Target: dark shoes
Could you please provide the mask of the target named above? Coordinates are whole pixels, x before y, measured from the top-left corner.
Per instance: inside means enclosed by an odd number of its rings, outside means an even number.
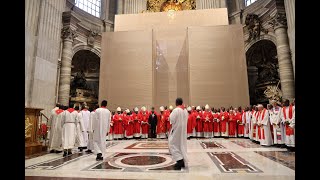
[[[50,150],[49,154],[50,153],[55,153],[55,150]]]
[[[98,161],[102,161],[103,160],[102,153],[98,153],[96,159]]]
[[[67,156],[67,152],[64,152],[63,155],[63,157],[66,157]]]
[[[84,152],[88,153],[92,153],[93,152],[89,149]]]
[[[174,170],[182,170],[180,169],[185,167],[185,165],[184,160],[182,159],[180,160],[178,160],[174,166]]]

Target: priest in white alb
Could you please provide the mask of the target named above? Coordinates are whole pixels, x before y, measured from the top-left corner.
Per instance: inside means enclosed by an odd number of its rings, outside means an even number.
[[[289,100],[285,99],[284,102],[281,114],[282,123],[284,124],[285,128],[285,144],[290,151],[294,151],[295,143],[295,106],[291,105],[293,104],[290,105]]]
[[[79,106],[75,106],[75,110],[78,112],[76,120],[76,138],[75,145],[80,151],[81,153],[83,150],[85,146],[86,148],[87,144],[85,142],[83,135],[84,132],[86,131],[84,125],[82,114],[80,111],[80,110]]]
[[[61,129],[62,131],[61,125],[62,113],[63,111],[61,105],[56,105],[59,106],[57,110],[55,107],[56,110],[52,112],[54,114],[51,114],[49,123],[50,129],[49,143],[49,147],[50,153],[56,152],[57,153],[63,152],[62,151],[62,146],[61,148],[62,140],[62,134]]]
[[[93,130],[94,150],[94,154],[96,154],[97,155],[96,160],[99,161],[103,160],[104,154],[105,156],[106,144],[106,140],[107,132],[108,134],[110,128],[111,114],[109,110],[107,108],[107,101],[105,100],[104,99],[101,103],[101,107],[95,110],[95,118],[93,121]]]
[[[91,115],[90,111],[89,111],[87,106],[83,106],[85,107],[81,110],[82,117],[84,128],[86,131],[83,132],[83,136],[85,147],[87,147],[88,141],[88,133],[87,128],[88,130],[89,126],[90,113]]]
[[[175,171],[176,170],[180,170],[185,167],[185,163],[187,160],[187,131],[188,113],[187,111],[182,104],[183,104],[183,102],[182,98],[177,98],[176,101],[176,105],[177,107],[171,112],[170,116],[170,120],[171,128],[168,139],[169,147],[169,151],[172,156],[173,160],[177,162],[174,166]]]
[[[281,147],[284,143],[284,130],[283,123],[281,123],[281,107],[278,106],[277,101],[273,100],[271,101],[272,105],[272,109],[269,110],[270,116],[270,121],[272,125],[273,129],[273,135],[274,145]]]
[[[75,146],[76,132],[76,123],[78,115],[78,112],[74,110],[73,105],[70,104],[68,109],[67,109],[63,112],[62,123],[61,121],[62,131],[62,147],[64,150],[63,158],[64,157],[72,154],[72,150]]]
[[[259,103],[258,108],[259,114],[257,123],[260,128],[260,145],[265,146],[269,146],[273,145],[273,141],[270,126],[269,113],[267,109],[262,106],[264,105],[260,104]]]

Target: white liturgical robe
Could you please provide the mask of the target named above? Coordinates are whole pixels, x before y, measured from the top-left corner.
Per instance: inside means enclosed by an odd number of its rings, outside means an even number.
[[[187,110],[183,107],[178,106],[178,107],[173,110],[170,115],[171,132],[170,133],[168,139],[169,147],[169,151],[173,157],[173,160],[176,161],[183,159],[184,159],[184,162],[187,162],[187,130],[188,114]]]
[[[86,144],[83,136],[83,132],[87,130],[85,129],[83,121],[82,113],[78,113],[77,115],[76,124],[76,139],[75,146],[78,147],[84,147],[88,145]]]
[[[245,122],[244,131],[244,137],[249,137],[251,129],[251,111],[245,111],[242,116],[242,122]]]
[[[88,143],[88,134],[87,130],[89,125],[90,111],[89,111],[86,109],[85,109],[81,111],[83,122],[85,131],[81,134],[83,134],[84,143],[86,147]]]
[[[64,111],[63,114],[62,123],[61,121],[62,129],[62,148],[65,149],[71,149],[75,147],[76,129],[76,121],[78,114],[79,113],[71,108],[68,108],[70,109]]]
[[[293,147],[295,147],[295,106],[290,106],[288,107],[283,107],[281,111],[281,117],[282,121],[280,121],[284,124],[285,130],[285,142],[286,146]]]
[[[273,143],[271,131],[270,127],[269,112],[267,109],[263,109],[260,113],[258,117],[258,125],[262,125],[260,126],[261,136],[260,141],[260,145],[269,146],[273,145]]]
[[[270,121],[273,127],[273,136],[274,144],[284,144],[284,126],[282,122],[281,124],[281,115],[280,117],[281,111],[281,107],[276,106],[278,107],[274,107],[269,111],[270,115]]]
[[[87,129],[88,135],[88,142],[87,147],[89,150],[93,150],[94,149],[93,142],[93,121],[95,117],[95,111],[92,111],[90,114],[90,116]]]
[[[102,108],[98,108],[95,112],[95,118],[93,121],[93,128],[94,134],[93,138],[94,142],[94,154],[102,153],[102,157],[104,156],[106,148],[106,136],[109,131],[110,127],[111,115],[110,111],[106,108],[104,107],[100,107]]]
[[[62,146],[62,130],[61,123],[63,115],[63,110],[61,109],[59,109],[53,112],[55,113],[51,115],[50,120],[50,128],[49,145],[49,150],[54,150],[61,151],[62,149],[61,144]]]

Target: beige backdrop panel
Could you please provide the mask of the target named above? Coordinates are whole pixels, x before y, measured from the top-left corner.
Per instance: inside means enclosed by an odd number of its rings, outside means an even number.
[[[209,26],[224,25],[228,25],[228,14],[226,8],[218,8],[216,9],[190,10],[186,11],[180,11],[174,12],[174,16],[168,16],[167,12],[146,13],[134,14],[123,14],[115,16],[115,24],[114,31],[125,31],[146,30],[150,30],[154,29],[170,27],[181,28],[186,28],[189,26]]]
[[[189,92],[188,69],[187,40],[187,28],[174,28],[170,27],[165,29],[158,29],[153,31],[154,63],[154,89],[154,106],[158,109],[161,105],[166,106],[172,105],[175,106],[175,99],[178,97],[182,97],[185,103],[189,103]]]
[[[107,99],[110,110],[115,110],[117,106],[124,108],[128,108],[132,109],[136,106],[140,107],[143,105],[150,107],[152,104],[152,31],[136,31],[134,32],[106,32],[102,34],[102,51],[100,71],[99,98],[99,102],[103,99]]]
[[[219,107],[223,106],[227,107],[231,105],[234,107],[239,106],[245,106],[249,105],[249,96],[247,74],[247,69],[244,49],[243,30],[241,25],[231,25],[229,26],[201,27],[190,27],[188,30],[189,58],[190,76],[190,98],[192,105],[204,105],[208,103],[210,106]]]

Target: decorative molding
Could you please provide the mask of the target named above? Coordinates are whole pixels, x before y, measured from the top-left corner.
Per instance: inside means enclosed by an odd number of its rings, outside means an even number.
[[[196,9],[196,1],[194,0],[148,0],[147,3],[147,10],[142,12],[159,12],[171,10],[171,9],[176,11],[185,10],[191,10]]]
[[[71,27],[67,26],[68,27],[63,27],[61,31],[61,38],[65,40],[67,39],[72,41],[78,36],[76,30],[73,30]]]
[[[94,45],[96,35],[97,37],[99,33],[94,30],[91,30],[90,28],[88,37],[87,40],[88,47],[89,46],[93,47]]]
[[[268,30],[264,29],[262,25],[262,22],[257,14],[248,14],[246,15],[245,24],[247,29],[249,33],[249,36],[247,40],[245,41],[249,42],[253,40],[261,39],[260,38],[261,32],[265,33],[266,35],[268,32]]]
[[[270,20],[269,24],[271,24],[271,26],[275,29],[280,28],[278,27],[283,27],[287,28],[287,19],[285,13],[276,13],[274,17]]]

